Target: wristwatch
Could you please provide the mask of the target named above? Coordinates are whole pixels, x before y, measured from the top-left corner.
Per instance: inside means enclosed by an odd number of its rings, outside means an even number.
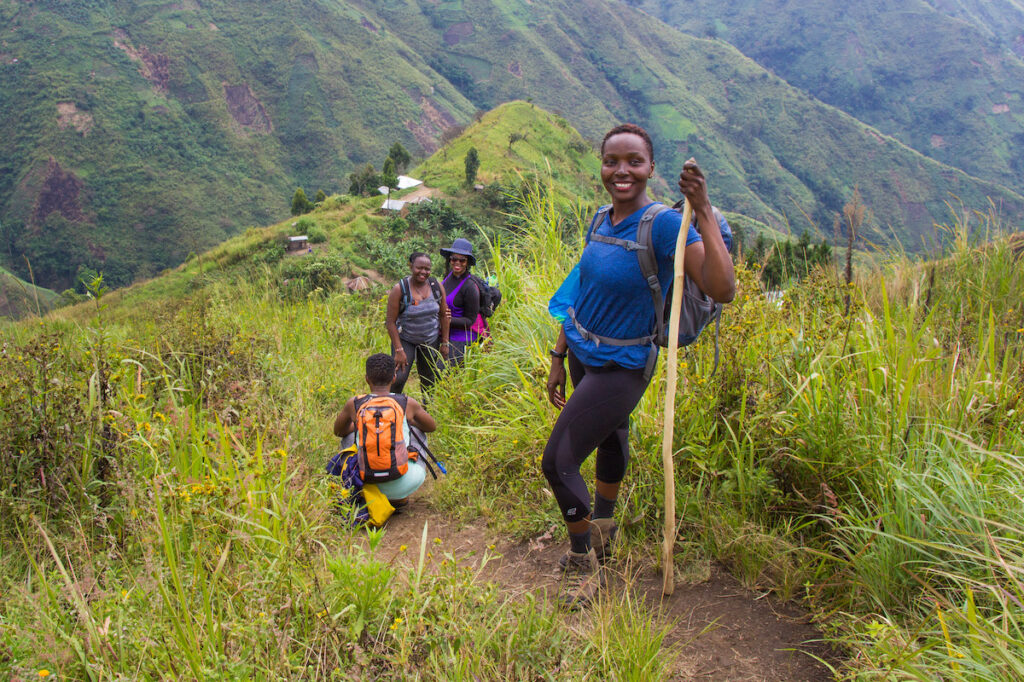
[[[559,353],[555,349],[551,349],[549,352],[551,356],[560,359],[565,359],[567,356],[567,351]]]

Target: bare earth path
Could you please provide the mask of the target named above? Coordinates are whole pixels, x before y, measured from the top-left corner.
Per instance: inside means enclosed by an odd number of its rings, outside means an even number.
[[[653,605],[658,605],[674,629],[666,640],[666,647],[678,656],[671,680],[759,680],[812,681],[833,679],[826,667],[811,656],[835,661],[837,656],[819,641],[822,635],[812,627],[808,615],[796,607],[745,589],[720,566],[712,565],[709,579],[694,585],[677,582],[674,595],[662,600],[660,573],[648,565],[630,571],[632,585]],[[440,549],[463,561],[478,563],[483,550],[493,545],[491,552],[501,558],[488,564],[488,576],[513,593],[531,590],[554,591],[557,587],[555,565],[565,546],[546,537],[517,542],[494,534],[481,521],[459,525],[429,507],[429,492],[413,498],[411,504],[389,520],[386,533],[378,551],[399,557],[402,544],[409,548],[405,554],[411,562],[417,556],[425,521],[428,525],[428,540],[434,550],[434,538],[441,538]],[[624,567],[612,564],[612,589],[620,589],[626,584]]]

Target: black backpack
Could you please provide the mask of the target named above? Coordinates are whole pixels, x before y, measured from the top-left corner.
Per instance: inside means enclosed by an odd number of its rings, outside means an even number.
[[[480,315],[486,319],[492,316],[502,300],[502,293],[498,287],[489,285],[485,279],[471,272],[470,276],[477,288],[480,294]]]
[[[399,316],[407,308],[412,299],[409,276],[401,279],[399,283],[400,287]],[[428,280],[434,299],[439,302],[443,296],[439,282],[433,277],[429,277]]]

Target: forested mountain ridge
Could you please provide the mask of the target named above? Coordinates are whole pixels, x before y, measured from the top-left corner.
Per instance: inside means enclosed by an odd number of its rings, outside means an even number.
[[[28,257],[38,282],[57,289],[70,285],[81,266],[103,271],[111,284],[120,285],[170,266],[240,230],[285,217],[295,185],[332,192],[347,190],[347,173],[367,163],[379,165],[395,140],[421,157],[438,148],[447,131],[505,100],[526,99],[561,115],[593,141],[614,123],[630,119],[648,127],[655,138],[660,185],[667,188],[684,159],[695,155],[713,179],[716,203],[784,230],[820,229],[831,234],[833,218],[857,186],[871,210],[863,236],[876,242],[897,238],[913,250],[948,214],[949,192],[982,209],[990,196],[1006,216],[1024,214],[1024,197],[922,156],[850,117],[796,90],[721,41],[693,38],[621,3],[593,0],[539,4],[518,0],[283,2],[116,2],[88,4],[43,0],[30,4],[0,0],[0,110],[6,133],[0,141],[0,259],[22,277]]]
[[[793,0],[714,0],[626,0],[685,32],[727,41],[793,85],[896,138],[925,155],[1020,192],[1024,191],[1024,7],[1016,0],[918,0],[846,2]]]
[[[994,37],[1020,57],[1024,57],[1024,3],[1019,0],[923,0],[929,5],[948,16],[963,20],[971,24],[987,36]]]

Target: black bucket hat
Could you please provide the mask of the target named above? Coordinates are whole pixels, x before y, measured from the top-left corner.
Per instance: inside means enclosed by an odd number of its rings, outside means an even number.
[[[467,257],[469,266],[474,266],[476,261],[473,252],[473,246],[467,239],[461,238],[456,238],[450,248],[440,248],[439,253],[447,259],[454,254],[463,255]]]

